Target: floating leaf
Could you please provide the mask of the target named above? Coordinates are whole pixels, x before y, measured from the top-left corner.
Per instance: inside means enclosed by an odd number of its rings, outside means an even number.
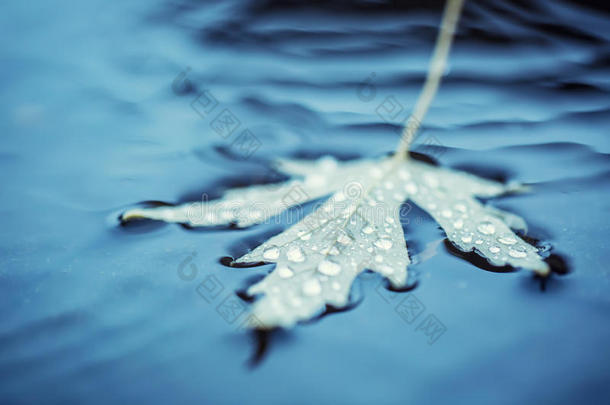
[[[435,94],[446,66],[446,61],[463,0],[448,0],[432,60],[425,84],[403,133],[394,157],[377,160],[363,160],[341,163],[329,157],[314,162],[294,160],[282,161],[278,169],[293,176],[292,180],[276,185],[256,186],[228,191],[221,199],[210,202],[205,201],[178,206],[129,210],[122,215],[123,221],[145,218],[184,223],[193,226],[210,226],[234,223],[240,228],[256,224],[302,203],[334,193],[323,205],[294,225],[238,259],[237,263],[262,262],[277,262],[275,270],[247,290],[250,295],[264,295],[254,303],[253,312],[264,327],[291,326],[299,321],[309,319],[329,306],[342,307],[347,304],[352,283],[363,270],[370,269],[384,275],[396,288],[406,285],[409,258],[401,224],[400,207],[409,199],[431,215],[447,234],[447,238],[459,249],[466,252],[474,251],[496,266],[524,267],[546,277],[550,268],[538,254],[538,249],[528,244],[511,229],[525,230],[525,221],[516,215],[482,204],[476,197],[491,197],[524,189],[518,185],[505,185],[468,174],[411,160],[408,154],[409,147]]]
[[[409,258],[401,224],[400,208],[404,202],[410,200],[431,215],[443,229],[452,243],[462,251],[474,251],[496,266],[508,265],[530,269],[541,275],[548,275],[549,267],[538,254],[538,250],[524,241],[510,229],[524,230],[525,222],[522,218],[481,203],[476,197],[488,198],[524,189],[516,184],[505,185],[468,174],[415,161],[391,158],[342,162],[326,157],[316,161],[286,161],[280,166],[292,174],[303,176],[303,180],[293,180],[274,186],[262,186],[231,190],[219,202],[199,203],[197,207],[217,219],[213,224],[219,224],[224,211],[223,203],[247,202],[260,207],[258,221],[273,215],[288,207],[280,191],[289,194],[296,184],[312,193],[308,200],[335,191],[326,202],[299,222],[238,259],[236,263],[265,262],[277,263],[275,270],[248,290],[249,295],[264,294],[254,305],[253,312],[264,325],[288,327],[301,320],[309,319],[328,306],[341,307],[346,305],[353,280],[365,269],[376,271],[389,279],[394,287],[405,286]],[[206,225],[185,216],[189,205],[175,207],[161,207],[125,213],[124,218],[143,217],[179,223],[181,218],[192,225]],[[257,222],[240,207],[247,220],[236,219],[241,226]],[[322,167],[326,170],[323,181],[311,183],[308,179],[319,174]]]

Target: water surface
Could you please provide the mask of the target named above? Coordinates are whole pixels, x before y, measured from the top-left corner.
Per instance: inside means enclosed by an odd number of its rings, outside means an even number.
[[[422,210],[412,210],[405,231],[420,282],[413,292],[426,308],[419,319],[407,324],[394,310],[397,297],[379,287],[381,279],[365,275],[354,288],[357,307],[272,337],[265,357],[253,369],[249,364],[257,343],[237,329],[243,317],[230,324],[215,310],[222,300],[271,268],[230,269],[218,260],[252,246],[284,228],[286,223],[263,225],[244,230],[192,231],[176,225],[152,224],[121,228],[116,217],[124,209],[147,199],[173,203],[219,194],[225,188],[281,179],[269,166],[277,157],[334,155],[340,158],[378,157],[394,150],[401,116],[386,121],[378,106],[390,98],[408,113],[422,85],[443,2],[390,2],[386,5],[365,1],[323,3],[260,1],[128,1],[112,3],[90,0],[78,2],[13,2],[0,5],[2,72],[0,161],[2,230],[0,234],[0,393],[3,403],[293,403],[540,403],[602,402],[609,400],[610,278],[608,269],[610,138],[610,23],[603,2],[468,2],[451,57],[449,69],[415,147],[446,165],[486,176],[532,184],[532,193],[493,200],[492,204],[524,216],[531,226],[528,235],[564,258],[572,272],[551,278],[543,292],[539,282],[524,271],[504,273],[484,271],[446,251],[443,233]],[[240,121],[240,128],[224,139],[209,126],[215,115],[226,108]],[[417,326],[432,313],[447,330],[433,345]],[[219,103],[213,115],[202,117],[190,105],[205,90]],[[232,143],[247,128],[261,142],[250,157]],[[211,275],[224,287],[210,304],[196,290]],[[178,277],[178,267],[194,265],[197,273],[191,281]]]

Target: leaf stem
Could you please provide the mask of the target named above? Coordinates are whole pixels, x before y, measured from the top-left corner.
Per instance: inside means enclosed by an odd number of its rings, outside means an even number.
[[[449,52],[463,4],[465,0],[447,0],[444,12],[431,61],[429,66],[425,83],[419,96],[412,114],[410,116],[402,132],[400,141],[397,147],[395,155],[395,159],[408,159],[409,148],[418,130],[425,115],[437,92],[441,79],[446,68],[446,64]]]

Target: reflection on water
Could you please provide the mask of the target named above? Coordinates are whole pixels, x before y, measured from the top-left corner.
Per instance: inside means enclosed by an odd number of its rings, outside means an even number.
[[[425,242],[444,238],[432,220],[415,208],[405,229],[412,255],[426,254],[413,270],[419,274],[416,298],[448,328],[433,346],[376,293],[379,278],[363,277],[355,300],[359,310],[343,312],[270,339],[265,358],[254,370],[245,366],[255,348],[249,335],[237,332],[246,313],[229,323],[217,305],[202,298],[202,284],[215,280],[221,301],[270,268],[229,268],[218,262],[223,256],[235,256],[283,227],[278,225],[196,232],[162,223],[119,228],[116,215],[129,205],[148,200],[173,204],[218,195],[227,188],[281,180],[269,165],[275,157],[317,157],[329,153],[341,159],[382,156],[396,147],[399,129],[420,91],[440,17],[441,1],[348,2],[246,1],[67,2],[7,3],[0,14],[3,90],[0,96],[3,140],[0,152],[2,212],[1,256],[0,393],[5,402],[124,402],[297,403],[326,402],[340,394],[344,403],[424,401],[462,402],[474,389],[480,394],[468,402],[567,401],[607,397],[609,276],[607,264],[610,96],[610,26],[604,2],[468,1],[450,60],[450,68],[417,141],[417,150],[449,166],[508,181],[531,183],[534,192],[491,202],[499,207],[523,215],[531,226],[528,234],[566,258],[573,272],[551,280],[542,293],[538,282],[523,272],[489,273],[451,255],[439,243],[426,251]]]

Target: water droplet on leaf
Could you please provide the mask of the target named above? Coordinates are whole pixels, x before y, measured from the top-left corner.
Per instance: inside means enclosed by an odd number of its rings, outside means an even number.
[[[518,258],[523,258],[527,256],[527,252],[525,248],[521,246],[518,246],[520,245],[509,248],[509,254],[511,257]]]
[[[277,271],[279,277],[285,279],[292,277],[294,274],[294,273],[289,267],[285,266],[281,266],[279,267],[278,267],[276,271]]]
[[[280,250],[276,247],[270,247],[263,252],[263,258],[271,260],[274,260],[278,258],[280,254]]]
[[[340,265],[334,262],[327,260],[323,260],[323,261],[319,263],[318,268],[317,268],[320,273],[330,276],[334,276],[340,273],[341,269]]]
[[[465,205],[460,203],[458,205],[457,203],[454,207],[456,210],[463,213],[466,212],[467,209]]]
[[[305,258],[302,251],[299,247],[293,247],[288,250],[288,251],[286,255],[288,260],[294,262],[302,262],[306,259]]]
[[[370,234],[374,232],[374,228],[369,225],[368,225],[364,227],[362,231],[366,234]]]
[[[503,236],[499,236],[497,239],[497,241],[503,244],[508,245],[512,245],[516,243],[517,241],[518,240],[511,235],[505,235]]]
[[[416,185],[414,183],[410,182],[405,185],[405,189],[409,194],[413,195],[417,193],[418,189]]]
[[[308,279],[303,285],[303,293],[307,296],[312,296],[319,295],[321,292],[321,286],[318,280],[316,279]]]
[[[495,231],[495,226],[489,221],[483,221],[477,226],[477,230],[483,234],[488,235],[493,234]]]
[[[393,244],[391,240],[389,239],[378,239],[378,240],[374,242],[375,246],[376,246],[381,249],[386,250],[390,249],[391,248]]]

